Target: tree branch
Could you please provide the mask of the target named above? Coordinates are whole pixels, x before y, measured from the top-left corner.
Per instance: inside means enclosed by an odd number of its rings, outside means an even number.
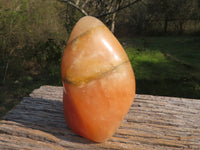
[[[130,2],[130,3],[124,6],[120,7],[117,9],[110,12],[104,13],[105,14],[96,15],[95,17],[99,18],[102,17],[112,14],[126,8],[131,6],[132,5],[136,4],[138,2],[142,0],[135,0],[134,2]]]
[[[79,10],[83,15],[88,16],[88,13],[83,9],[79,7],[79,6],[68,0],[59,0],[57,1],[64,2]]]
[[[85,0],[85,1],[81,7],[82,10],[88,2],[90,0]]]

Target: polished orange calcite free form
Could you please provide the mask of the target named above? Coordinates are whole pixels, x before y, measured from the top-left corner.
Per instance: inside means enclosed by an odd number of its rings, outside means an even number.
[[[118,41],[105,25],[99,19],[89,16],[87,16],[80,19],[76,24],[71,34],[66,48],[63,55],[61,67],[62,82],[64,87],[63,98],[64,116],[69,128],[79,135],[96,142],[103,142],[113,135],[127,113],[133,101],[135,94],[135,77],[129,60],[123,48]]]

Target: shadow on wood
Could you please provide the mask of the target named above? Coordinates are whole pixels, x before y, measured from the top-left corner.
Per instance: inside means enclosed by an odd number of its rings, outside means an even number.
[[[0,148],[5,149],[58,149],[135,149],[200,149],[200,101],[193,99],[176,98],[146,95],[137,95],[129,111],[118,130],[116,132],[106,143],[95,143],[79,136],[71,131],[66,125],[63,114],[62,97],[62,87],[43,86],[35,90],[29,95],[32,97],[25,97],[18,106],[17,106],[6,115],[4,120],[0,121]]]
[[[36,134],[37,130],[56,136],[59,139],[77,143],[82,143],[86,144],[93,143],[93,142],[79,136],[71,131],[68,127],[64,119],[63,109],[63,105],[62,101],[55,100],[51,100],[40,98],[25,97],[23,100],[18,106],[7,114],[5,120],[10,121],[14,121],[14,122],[22,125],[27,129],[33,129]],[[47,135],[44,136],[46,137],[34,137],[38,140],[46,141],[50,141],[53,142],[50,138],[49,140]],[[29,133],[25,134],[24,132],[25,136],[30,136]]]

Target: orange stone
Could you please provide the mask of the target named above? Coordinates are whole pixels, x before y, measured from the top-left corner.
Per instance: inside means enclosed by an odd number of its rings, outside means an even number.
[[[123,48],[115,37],[105,25],[99,19],[89,16],[87,16],[80,19],[76,24],[71,34],[66,48],[63,55],[61,67],[62,82],[64,87],[63,98],[64,116],[69,128],[79,135],[96,142],[104,142],[113,135],[127,113],[135,97],[135,77],[129,60]]]

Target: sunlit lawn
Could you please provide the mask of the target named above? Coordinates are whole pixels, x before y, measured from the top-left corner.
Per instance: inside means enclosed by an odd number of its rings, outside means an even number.
[[[200,37],[193,37],[189,36],[187,37],[137,37],[129,39],[121,39],[120,41],[123,45],[128,55],[133,67],[135,73],[136,79],[136,92],[138,93],[158,95],[173,96],[181,97],[198,98],[200,99]]]
[[[120,41],[124,47],[129,57],[133,67],[135,73],[136,79],[136,91],[137,93],[157,95],[196,98],[200,99],[200,37],[137,37],[129,39],[120,39]],[[60,85],[60,69],[55,69],[54,73],[58,74],[57,78],[50,78],[42,74],[32,80],[27,79],[22,76],[21,82],[17,83],[8,84],[4,87],[0,86],[0,121],[7,111],[11,109],[22,100],[23,97],[28,95],[33,89],[37,88],[41,85],[47,84],[52,85]],[[55,82],[49,82],[49,78],[50,79]]]

